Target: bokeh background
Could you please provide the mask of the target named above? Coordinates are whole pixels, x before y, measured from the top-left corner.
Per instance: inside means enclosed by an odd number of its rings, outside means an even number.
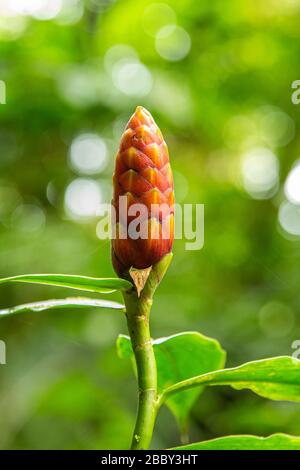
[[[156,2],[141,0],[0,0],[0,79],[6,82],[6,104],[0,104],[0,276],[37,272],[57,272],[99,276],[114,276],[110,261],[110,243],[99,239],[95,211],[100,202],[110,202],[114,157],[123,128],[138,103],[150,109],[168,141],[174,171],[177,203],[205,203],[205,245],[201,251],[186,251],[184,240],[174,242],[174,261],[156,297],[152,318],[152,335],[158,337],[192,329],[217,338],[228,352],[228,366],[257,358],[293,354],[292,343],[300,337],[300,132],[300,107],[292,103],[292,81],[299,79],[300,33],[300,2],[296,0],[229,1],[183,0]],[[42,312],[1,320],[0,338],[7,344],[7,365],[0,365],[0,448],[5,449],[115,449],[128,447],[135,415],[136,387],[130,365],[116,357],[115,340],[119,332],[126,333],[126,325],[119,312],[90,310]],[[300,407],[296,404],[269,402],[246,391],[239,392],[224,388],[206,390],[192,410],[190,438],[200,440],[231,433],[268,434],[277,431],[300,434]],[[8,285],[0,288],[1,308],[26,302],[70,295],[70,290],[40,286]],[[166,409],[161,411],[152,445],[159,449],[179,443],[175,420]]]

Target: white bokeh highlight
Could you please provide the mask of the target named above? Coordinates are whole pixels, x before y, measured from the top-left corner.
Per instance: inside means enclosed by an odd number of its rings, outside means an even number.
[[[105,142],[98,134],[89,133],[78,135],[72,142],[69,153],[69,161],[71,168],[80,174],[87,175],[91,175],[99,173],[104,170],[107,164],[108,156],[107,147]]]
[[[261,136],[264,142],[268,145],[277,147],[281,147],[285,146],[290,142],[291,142],[295,135],[295,124],[292,118],[286,113],[278,108],[268,107],[264,111],[262,116],[259,121],[259,128]]]
[[[9,4],[13,12],[20,15],[31,16],[36,19],[41,20],[49,20],[55,18],[60,12],[62,8],[63,4],[63,0],[10,0]]]
[[[300,236],[300,206],[292,203],[288,201],[284,201],[280,206],[278,216],[279,224],[286,234],[296,236]]]
[[[173,24],[162,27],[158,32],[156,36],[155,42],[155,46],[157,51],[160,56],[166,60],[171,61],[179,61],[185,58],[188,54],[190,50],[191,46],[191,40],[189,35],[185,29],[179,26]]]
[[[258,147],[247,152],[242,156],[241,167],[244,188],[254,199],[266,199],[273,196],[278,186],[279,178],[279,162],[277,157],[270,149],[262,147]]]
[[[153,82],[152,76],[150,72],[147,67],[136,59],[130,59],[126,58],[120,60],[115,63],[112,69],[112,79],[114,84],[117,89],[126,95],[133,97],[137,97],[141,98],[149,94],[152,88]]]
[[[103,197],[100,184],[94,180],[86,178],[77,178],[68,185],[65,192],[64,203],[66,214],[72,219],[78,220],[83,219],[90,219],[96,217],[99,206],[103,201]]]
[[[286,196],[289,201],[296,204],[300,204],[300,161],[298,161],[292,169],[288,175],[285,183],[284,190]]]

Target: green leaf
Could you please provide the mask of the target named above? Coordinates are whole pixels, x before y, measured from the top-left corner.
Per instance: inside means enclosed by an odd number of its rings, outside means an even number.
[[[39,284],[64,287],[80,290],[101,293],[109,293],[118,290],[127,289],[133,286],[130,282],[123,279],[115,278],[95,278],[84,276],[57,274],[31,274],[29,275],[22,275],[0,279],[0,284],[15,282],[19,282]]]
[[[197,332],[186,332],[164,338],[161,338],[153,341],[153,345],[157,364],[158,374],[158,390],[160,394],[168,387],[192,376],[212,371],[224,366],[226,355],[216,340],[204,336]],[[192,407],[204,387],[196,389],[188,390],[181,394],[172,396],[166,403],[177,419],[180,427],[184,427],[186,422],[187,417]],[[121,357],[132,357],[133,355],[130,338],[126,336],[120,335],[117,341],[117,347]]]
[[[32,312],[38,312],[43,311],[48,309],[71,308],[80,308],[85,307],[102,308],[121,309],[126,308],[121,304],[113,301],[109,301],[100,299],[93,299],[82,297],[71,297],[64,299],[55,299],[36,302],[24,304],[13,307],[0,310],[0,317],[3,317],[25,312],[31,311]]]
[[[174,448],[173,450],[300,450],[300,437],[299,437],[278,433],[279,434],[274,434],[267,437],[261,437],[250,435],[244,435],[228,436],[200,442],[186,445]]]
[[[228,385],[236,389],[249,389],[263,397],[275,400],[280,400],[300,402],[300,360],[287,356],[284,356],[250,362],[235,368],[221,370],[189,379],[168,388],[164,393],[162,400],[168,399],[170,395],[190,389],[198,386],[209,385]]]

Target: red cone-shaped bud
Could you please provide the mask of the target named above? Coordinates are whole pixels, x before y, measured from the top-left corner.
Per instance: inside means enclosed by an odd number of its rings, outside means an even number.
[[[138,269],[145,269],[160,261],[162,257],[171,251],[174,237],[174,199],[173,178],[169,160],[168,148],[159,129],[151,115],[145,108],[139,106],[128,123],[121,139],[119,151],[116,158],[115,172],[113,178],[113,198],[112,202],[116,215],[115,233],[112,242],[112,259],[115,270],[120,277],[125,277],[131,267]]]

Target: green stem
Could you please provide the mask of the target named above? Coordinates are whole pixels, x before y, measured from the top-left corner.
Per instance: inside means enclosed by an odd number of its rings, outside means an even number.
[[[170,253],[163,258],[160,262],[153,266],[142,289],[136,284],[133,288],[123,292],[126,310],[127,323],[137,366],[138,390],[139,394],[138,399],[138,408],[136,422],[131,445],[131,450],[148,449],[151,443],[152,436],[158,409],[157,376],[157,367],[150,334],[149,321],[153,296],[156,289],[163,277],[172,259],[172,254]],[[146,273],[141,271],[142,275]]]
[[[139,398],[137,418],[132,440],[132,449],[148,449],[151,442],[157,411],[157,374],[156,363],[150,335],[149,322],[149,316],[153,299],[138,298],[136,293],[134,292],[129,295],[125,295],[126,312],[128,328],[131,339],[137,367],[138,387]]]

